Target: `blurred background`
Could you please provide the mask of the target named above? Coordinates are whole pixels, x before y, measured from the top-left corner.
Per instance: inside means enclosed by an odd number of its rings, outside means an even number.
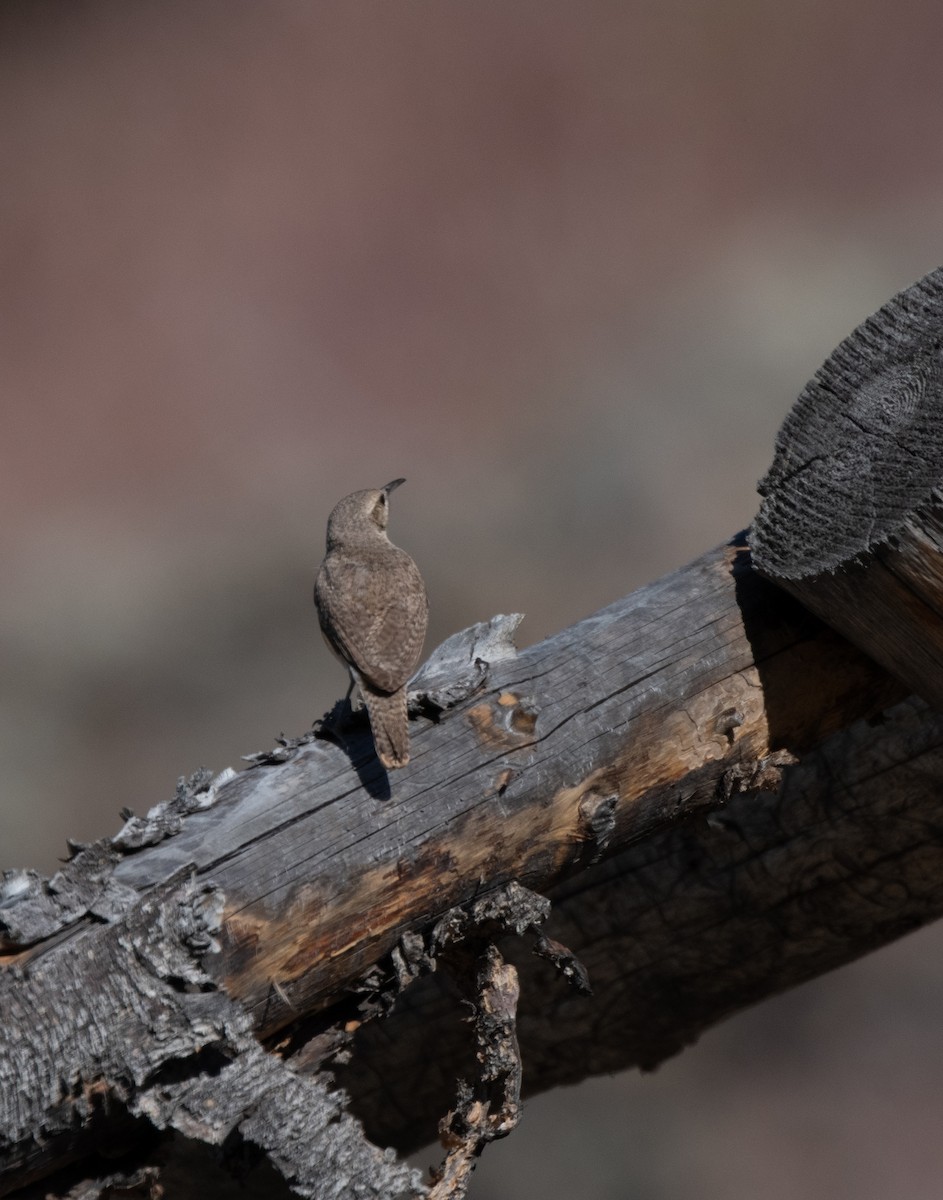
[[[696,556],[749,523],[777,427],[800,388],[838,341],[893,293],[943,262],[943,76],[939,69],[943,9],[914,0],[821,3],[507,0],[305,3],[300,0],[74,0],[52,3],[6,1],[0,10],[0,380],[3,422],[0,443],[0,865],[54,869],[67,835],[86,840],[115,831],[122,804],[140,811],[173,793],[176,776],[204,764],[219,769],[310,725],[347,686],[319,638],[310,593],[329,509],[344,493],[406,475],[393,507],[392,536],[420,562],[433,606],[428,644],[495,612],[525,611],[522,644],[536,641]],[[485,1152],[473,1198],[873,1200],[940,1197],[942,935],[933,928],[726,1024],[651,1078],[631,1074],[532,1100],[515,1135]]]

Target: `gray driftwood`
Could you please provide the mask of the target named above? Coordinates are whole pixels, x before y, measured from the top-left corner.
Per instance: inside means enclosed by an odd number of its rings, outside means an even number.
[[[11,872],[0,912],[4,941],[2,1054],[0,1058],[0,1178],[6,1188],[88,1156],[103,1139],[140,1137],[145,1164],[154,1127],[220,1146],[260,1146],[301,1194],[324,1195],[340,1179],[349,1195],[420,1194],[402,1167],[372,1150],[330,1086],[337,1070],[376,1142],[404,1147],[429,1141],[454,1103],[455,1075],[476,1078],[464,1008],[453,1001],[424,1033],[411,1068],[397,1062],[389,1079],[368,1030],[375,1024],[381,1047],[398,1016],[381,1020],[401,991],[404,1015],[412,981],[436,967],[442,927],[483,896],[515,881],[539,892],[565,888],[575,928],[583,908],[591,950],[611,906],[610,934],[637,939],[650,963],[666,958],[681,930],[652,917],[669,911],[652,890],[653,912],[624,926],[618,904],[593,901],[613,884],[604,860],[669,828],[686,844],[688,823],[719,814],[721,847],[733,845],[724,809],[741,792],[751,813],[794,756],[899,697],[899,684],[753,572],[742,538],[515,657],[490,626],[449,647],[472,694],[443,713],[442,662],[430,666],[428,692],[417,695],[413,763],[388,779],[372,756],[367,729],[353,726],[345,748],[312,737],[280,743],[241,775],[194,776],[166,808],[128,822],[112,842],[85,848],[51,881]],[[584,1029],[585,1065],[557,1054],[553,1071],[524,1055],[525,1081],[532,1088],[633,1058],[622,1042],[588,1053],[611,1006],[571,990],[565,978],[529,995],[522,989],[528,1027],[535,1028],[534,999]],[[678,1047],[725,1007],[679,991],[648,1026],[646,1066]],[[740,891],[747,882],[703,888],[676,857],[661,852],[642,886],[676,891],[687,920],[711,921],[708,895]],[[696,939],[712,992],[743,1003],[743,974],[717,971],[717,947],[725,938],[722,920],[716,939]],[[589,969],[596,995],[640,986],[637,963],[626,978],[612,961]],[[572,979],[579,967],[537,931],[543,914],[529,912],[519,928]],[[839,941],[815,961],[820,970],[874,944],[870,926],[865,943]],[[907,901],[890,922],[927,920],[937,909],[914,912]],[[587,942],[569,930],[561,941],[585,957]],[[387,1099],[405,1084],[413,1101]],[[786,967],[766,989],[790,982]]]
[[[115,839],[81,848],[51,881],[29,872],[7,872],[0,893],[0,1191],[96,1197],[121,1187],[141,1196],[225,1196],[233,1169],[256,1195],[460,1197],[482,1146],[515,1126],[521,1093],[636,1064],[652,1068],[726,1014],[855,957],[943,913],[943,719],[907,692],[918,683],[908,669],[890,674],[755,571],[743,536],[517,656],[508,640],[517,618],[501,618],[451,639],[415,683],[411,764],[387,777],[357,717],[296,739],[283,737],[241,774],[197,772],[166,806],[127,821]],[[440,1135],[447,1151],[439,1175],[424,1183],[396,1157]],[[760,540],[767,549],[790,508],[768,509]]]

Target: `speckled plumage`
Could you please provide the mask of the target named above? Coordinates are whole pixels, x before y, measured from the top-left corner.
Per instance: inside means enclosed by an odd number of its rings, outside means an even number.
[[[418,569],[409,555],[391,543],[386,533],[390,492],[405,480],[396,480],[381,489],[355,492],[338,502],[328,520],[327,551],[316,578],[315,597],[321,628],[329,647],[347,666],[367,706],[378,757],[386,768],[402,767],[410,760],[405,686],[418,664],[426,631],[428,611],[425,589]]]

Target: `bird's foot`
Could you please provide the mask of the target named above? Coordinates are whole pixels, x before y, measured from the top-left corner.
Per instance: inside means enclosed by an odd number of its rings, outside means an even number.
[[[312,723],[312,729],[316,737],[332,741],[342,748],[346,747],[345,731],[362,723],[363,703],[359,699],[355,705],[348,696],[336,702],[330,711]]]

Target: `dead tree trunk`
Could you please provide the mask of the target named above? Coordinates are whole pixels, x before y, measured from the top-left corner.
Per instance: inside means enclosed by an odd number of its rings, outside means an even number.
[[[193,776],[166,807],[128,822],[114,839],[82,849],[53,880],[8,871],[0,897],[0,1195],[35,1185],[37,1194],[95,1195],[119,1182],[142,1190],[174,1180],[174,1195],[223,1195],[224,1175],[201,1145],[274,1196],[279,1174],[299,1196],[425,1196],[430,1190],[392,1154],[433,1140],[439,1125],[449,1156],[431,1195],[459,1195],[480,1147],[514,1127],[520,1086],[533,1091],[631,1065],[654,1066],[731,1011],[841,964],[943,913],[942,718],[908,693],[918,682],[906,671],[892,675],[755,572],[743,537],[517,656],[508,643],[515,620],[502,617],[445,643],[416,681],[413,762],[387,779],[363,729],[351,729],[342,748],[314,735],[284,740],[241,775]],[[938,297],[941,271],[910,291]],[[768,546],[776,516],[762,528]]]

